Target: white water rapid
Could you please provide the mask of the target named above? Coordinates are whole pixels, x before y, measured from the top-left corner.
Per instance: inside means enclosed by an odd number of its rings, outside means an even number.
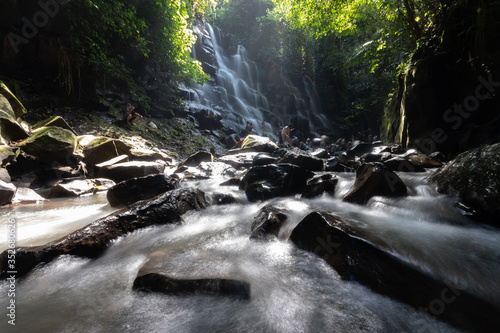
[[[250,226],[259,209],[268,203],[249,203],[236,187],[218,187],[223,177],[215,177],[210,180],[184,182],[183,186],[194,186],[206,192],[229,192],[242,199],[244,203],[210,207],[205,210],[185,213],[182,225],[155,226],[133,232],[114,241],[102,256],[94,260],[65,255],[48,264],[37,268],[16,286],[16,326],[8,325],[6,315],[8,282],[0,282],[0,332],[40,333],[45,332],[274,332],[458,332],[457,330],[410,307],[378,294],[354,282],[342,280],[337,273],[316,255],[298,249],[287,240],[257,242],[249,240]],[[344,217],[348,223],[365,228],[371,237],[383,239],[387,250],[425,271],[465,286],[472,293],[496,302],[500,299],[500,231],[473,224],[458,211],[452,198],[436,193],[433,187],[422,180],[429,174],[400,174],[410,190],[410,196],[400,199],[373,198],[367,207],[345,203],[339,199],[353,183],[355,174],[341,174],[335,197],[323,196],[317,199],[305,200],[292,197],[272,200],[273,204],[288,211],[289,219],[281,232],[284,237],[309,213],[315,211],[330,211]],[[81,225],[85,216],[90,222],[110,210],[100,196],[53,202],[50,206],[11,207],[2,209],[0,226],[4,229],[8,219],[16,219],[18,228],[18,245],[40,244]],[[247,281],[251,286],[251,299],[247,301],[211,296],[172,296],[132,291],[132,285],[140,267],[152,259],[160,269],[174,276],[222,277]],[[223,166],[207,165],[215,176]]]

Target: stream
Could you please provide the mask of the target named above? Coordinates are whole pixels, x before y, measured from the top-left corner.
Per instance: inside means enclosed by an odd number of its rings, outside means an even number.
[[[426,273],[448,280],[455,287],[497,304],[500,298],[500,230],[472,223],[457,207],[455,198],[436,193],[433,185],[424,181],[430,174],[400,174],[409,189],[409,197],[395,199],[379,197],[372,198],[366,207],[342,202],[341,198],[354,182],[355,174],[340,174],[335,197],[324,195],[318,199],[280,198],[260,203],[250,203],[237,187],[219,187],[222,178],[215,176],[209,180],[182,182],[183,186],[196,187],[206,192],[227,192],[241,199],[244,203],[210,207],[202,211],[191,211],[184,215],[182,224],[155,226],[133,232],[114,241],[103,255],[93,260],[64,255],[50,263],[37,268],[16,285],[16,326],[8,325],[5,314],[0,322],[0,332],[293,332],[460,332],[454,328],[406,305],[376,293],[358,283],[341,279],[335,270],[314,254],[300,250],[285,238],[308,213],[316,211],[332,211],[365,233],[372,242]],[[43,244],[112,212],[103,193],[95,196],[53,201],[37,204],[1,209],[0,235],[5,235],[7,220],[16,219],[18,246]],[[140,268],[147,262],[174,277],[219,277],[248,281],[251,286],[251,299],[247,301],[204,295],[176,296],[132,291],[132,285]],[[289,218],[281,231],[280,238],[267,242],[257,242],[249,239],[251,225],[260,208],[270,203],[287,211]],[[0,281],[0,294],[7,295],[8,282]],[[6,310],[8,298],[1,296],[0,308]],[[2,250],[6,248],[6,240],[1,240]]]

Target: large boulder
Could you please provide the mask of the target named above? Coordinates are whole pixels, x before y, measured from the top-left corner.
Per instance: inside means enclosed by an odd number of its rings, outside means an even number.
[[[283,225],[288,219],[287,212],[282,209],[272,206],[266,206],[259,210],[258,214],[255,216],[254,221],[251,226],[251,234],[250,239],[263,240],[270,239],[278,237],[280,230]]]
[[[0,145],[0,167],[4,167],[5,166],[10,162],[14,160],[16,156],[16,151],[11,147],[7,145]]]
[[[311,213],[303,219],[291,233],[290,240],[301,249],[312,252],[321,257],[339,273],[344,279],[353,280],[367,286],[377,292],[406,303],[418,309],[422,309],[432,306],[438,307],[440,312],[439,318],[471,332],[494,332],[494,328],[500,327],[500,308],[496,305],[487,302],[448,281],[439,280],[430,276],[394,255],[381,249],[376,240],[371,239],[365,228],[356,227],[329,213]],[[446,305],[441,306],[437,301],[441,302],[445,299]]]
[[[187,294],[206,295],[230,297],[246,300],[250,300],[250,284],[247,282],[229,279],[215,278],[182,278],[172,277],[159,273],[151,273],[143,274],[139,273],[134,282],[133,289],[136,290],[150,292],[158,292],[169,295],[183,295]]]
[[[98,164],[105,162],[121,155],[130,155],[130,147],[121,141],[109,138],[90,135],[78,136],[78,141],[84,155],[83,161],[90,167],[92,167]]]
[[[355,183],[344,197],[343,200],[352,203],[363,204],[367,203],[370,198],[374,196],[387,196],[396,197],[405,196],[407,193],[407,188],[403,181],[393,172],[387,169],[383,164],[377,163],[368,163],[363,165],[357,170]]]
[[[4,181],[0,180],[0,205],[10,204],[15,195],[16,191],[16,186],[10,183],[5,183]]]
[[[447,193],[458,197],[466,205],[478,210],[484,211],[494,216],[498,227],[498,223],[500,216],[500,143],[497,144],[484,146],[461,154],[456,158],[430,177],[430,181],[437,183],[437,188],[440,193]]]
[[[113,187],[115,184],[112,180],[104,179],[85,179],[81,180],[74,180],[67,182],[60,182],[53,186],[48,197],[50,198],[67,197],[78,197],[84,195],[90,194],[94,194],[101,191],[105,191]]]
[[[280,157],[278,158],[277,163],[287,163],[299,166],[307,170],[312,171],[323,171],[324,167],[324,161],[317,157],[315,157],[304,151],[298,148],[293,148],[284,151]]]
[[[253,167],[244,175],[240,182],[240,189],[244,190],[249,200],[252,201],[267,200],[275,197],[286,196],[302,193],[308,179],[314,176],[312,172],[291,164],[276,164],[270,165]]]
[[[259,155],[259,153],[253,152],[248,152],[246,153],[241,153],[223,156],[217,159],[217,161],[227,164],[231,166],[236,169],[244,169],[252,167],[254,160],[255,156]]]
[[[196,167],[201,163],[204,162],[211,162],[215,161],[213,156],[210,152],[202,151],[198,151],[190,156],[179,164],[179,167],[185,166]]]
[[[179,180],[175,177],[166,177],[162,174],[152,175],[144,177],[130,179],[117,184],[108,190],[107,195],[108,201],[112,207],[124,205],[129,205],[138,201],[152,198],[158,195],[177,188],[179,187]]]
[[[41,196],[33,190],[29,188],[22,187],[18,187],[14,197],[12,200],[12,204],[18,205],[19,204],[24,204],[46,201],[48,200]]]
[[[43,161],[66,161],[70,159],[74,153],[77,142],[77,138],[71,131],[57,127],[43,127],[34,132],[32,136],[21,142],[17,145],[22,151]]]
[[[111,165],[100,168],[99,169],[96,176],[99,178],[105,178],[110,179],[118,183],[122,181],[134,178],[142,177],[154,174],[158,174],[163,173],[165,166],[164,164],[155,162],[150,162],[133,161],[129,162],[125,162]]]
[[[153,225],[157,225],[180,222],[182,215],[188,211],[207,207],[204,192],[196,189],[189,188],[170,191],[153,199],[136,203],[100,219],[66,236],[42,246],[16,248],[16,263],[17,277],[21,277],[33,269],[37,264],[49,262],[61,255],[67,254],[92,258],[99,256],[108,246],[110,241],[135,230]],[[0,278],[8,278],[8,252],[4,251],[0,256]]]
[[[302,198],[306,198],[309,199],[314,198],[320,196],[325,193],[333,196],[335,192],[336,186],[338,182],[338,179],[334,174],[326,174],[318,175],[308,180],[302,194]]]

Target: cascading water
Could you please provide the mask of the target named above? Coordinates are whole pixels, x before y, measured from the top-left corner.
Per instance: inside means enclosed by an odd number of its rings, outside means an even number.
[[[222,122],[239,133],[245,126],[246,121],[250,121],[257,133],[261,135],[261,122],[265,122],[264,132],[273,139],[277,139],[277,132],[279,128],[289,123],[292,118],[297,116],[309,120],[309,131],[319,133],[318,129],[327,127],[328,120],[322,113],[321,106],[313,83],[310,78],[304,78],[305,93],[303,93],[295,86],[285,79],[280,83],[284,87],[286,96],[281,98],[289,97],[290,104],[287,110],[278,112],[272,110],[269,101],[261,86],[261,81],[259,77],[259,70],[255,62],[251,61],[244,46],[238,45],[235,54],[230,55],[223,46],[221,30],[205,22],[204,24],[195,26],[194,30],[203,46],[199,52],[194,48],[193,55],[196,59],[208,64],[201,53],[213,53],[211,62],[208,66],[213,70],[212,75],[213,79],[204,85],[195,84],[191,86],[187,107],[195,109],[208,109],[223,116]]]
[[[339,184],[334,197],[326,195],[316,199],[278,198],[262,203],[250,203],[236,187],[221,188],[219,184],[228,178],[224,171],[227,167],[222,162],[202,165],[213,176],[208,180],[184,182],[182,186],[199,188],[207,193],[224,192],[231,194],[243,202],[222,206],[212,206],[205,210],[185,213],[182,225],[155,226],[133,232],[114,241],[103,255],[94,260],[65,256],[35,270],[18,284],[16,292],[17,316],[16,326],[9,326],[5,317],[0,322],[0,332],[309,332],[459,332],[453,328],[405,305],[375,293],[357,283],[344,280],[320,258],[313,254],[298,249],[285,238],[308,213],[315,211],[333,211],[354,227],[362,229],[371,240],[383,240],[384,249],[421,270],[435,276],[444,277],[481,298],[497,304],[500,297],[500,231],[474,224],[460,213],[453,198],[436,193],[432,185],[422,181],[428,174],[401,174],[409,189],[409,196],[404,198],[373,198],[366,207],[343,202],[341,198],[353,184],[355,174],[339,174]],[[219,277],[248,281],[251,286],[251,299],[246,301],[203,295],[165,295],[132,291],[132,284],[139,270],[145,263],[152,264],[160,271],[179,277]],[[61,200],[59,210],[54,207],[46,214],[40,214],[36,224],[32,221],[34,213],[27,209],[6,208],[1,214],[18,221],[19,245],[41,244],[45,235],[36,241],[22,235],[36,229],[38,224],[66,219],[78,212],[106,210],[102,203],[81,198],[72,200],[70,207]],[[281,232],[282,239],[265,242],[249,240],[250,226],[259,209],[269,203],[288,212],[289,219]],[[1,281],[0,294],[7,295],[8,283]],[[1,297],[0,309],[6,309],[8,298]]]

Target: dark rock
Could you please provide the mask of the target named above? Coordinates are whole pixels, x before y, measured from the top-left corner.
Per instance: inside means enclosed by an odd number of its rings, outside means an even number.
[[[270,154],[266,153],[260,153],[256,155],[255,155],[252,162],[252,166],[260,166],[272,164],[276,163],[277,159],[277,158],[271,156]]]
[[[311,154],[311,156],[318,158],[324,159],[328,159],[330,156],[328,152],[324,149],[322,148],[321,148],[314,150]]]
[[[380,147],[380,145],[379,144],[365,143],[359,143],[349,150],[347,153],[348,158],[353,159],[356,157],[360,157],[365,154],[373,152],[375,148]]]
[[[329,159],[325,162],[325,171],[330,172],[342,172],[351,171],[349,167],[343,164],[341,160],[336,156]]]
[[[238,199],[236,199],[233,195],[225,193],[213,193],[211,196],[214,205],[226,205],[230,204],[239,203]]]
[[[198,127],[202,130],[213,130],[222,129],[223,125],[221,121],[222,120],[222,116],[221,115],[214,112],[215,111],[203,109],[198,112],[194,113],[194,116],[200,125]]]
[[[443,166],[443,163],[440,161],[432,158],[423,154],[414,154],[407,157],[409,161],[410,162],[414,165],[424,168],[438,168]]]
[[[300,167],[289,164],[276,164],[273,165],[253,167],[242,177],[240,184],[240,189],[244,190],[247,196],[250,201],[267,200],[275,197],[286,196],[302,193],[308,179],[314,175],[313,173]]]
[[[458,197],[466,205],[486,212],[496,217],[497,221],[496,225],[499,226],[498,221],[500,217],[500,142],[499,144],[489,145],[467,152],[461,154],[455,159],[431,176],[429,180],[437,183],[437,188],[440,193],[447,193]]]
[[[277,161],[277,163],[287,163],[291,164],[296,165],[310,171],[323,171],[324,166],[324,162],[322,159],[312,156],[308,153],[297,148],[292,148],[294,149],[289,149],[284,152]]]
[[[308,180],[306,185],[302,194],[302,198],[307,198],[309,199],[314,198],[326,193],[332,196],[334,195],[336,186],[338,182],[338,178],[332,174],[325,174],[316,176]]]
[[[271,206],[266,206],[261,209],[255,217],[251,227],[251,234],[250,239],[263,240],[278,237],[281,228],[288,218],[287,214],[284,210]]]
[[[396,156],[392,158],[383,162],[383,163],[388,169],[392,171],[403,172],[425,172],[426,170],[421,166],[416,164],[411,161],[406,157],[402,156]]]
[[[134,281],[133,288],[135,290],[150,292],[158,292],[169,295],[199,294],[217,296],[232,297],[244,300],[250,300],[250,283],[236,280],[213,278],[181,279],[171,277],[158,273],[149,273],[147,274],[138,276]]]
[[[220,184],[220,186],[239,186],[241,181],[240,177],[233,177],[228,180]]]
[[[10,183],[6,183],[0,180],[0,206],[8,204],[10,204],[15,195],[16,191],[16,186]]]
[[[405,196],[407,192],[406,184],[393,172],[388,170],[383,164],[373,163],[371,164],[364,164],[357,170],[355,183],[344,197],[343,200],[351,203],[364,204],[373,196],[390,196],[392,197]]]
[[[162,174],[152,175],[144,177],[130,179],[119,183],[109,189],[107,193],[107,199],[112,207],[127,205],[129,205],[138,201],[152,198],[162,193],[179,188],[179,181],[177,177],[166,177]]]
[[[199,163],[206,162],[213,162],[214,160],[213,156],[210,152],[202,151],[198,151],[189,157],[179,164],[179,167],[186,166],[196,167],[201,164]]]
[[[386,152],[382,153],[367,153],[361,156],[360,160],[364,163],[377,162],[382,162],[387,160],[391,158],[392,156],[390,153]]]
[[[61,255],[68,254],[85,257],[94,258],[102,254],[111,241],[132,231],[150,226],[179,222],[182,215],[188,211],[207,207],[204,193],[196,189],[189,188],[173,190],[149,200],[136,203],[100,219],[66,236],[42,246],[16,248],[16,261],[17,277],[21,277],[33,269],[37,264],[49,262]],[[7,262],[8,258],[7,250],[0,255],[1,278],[6,279],[8,268]]]
[[[128,162],[120,163],[100,168],[97,173],[97,177],[110,179],[116,182],[120,182],[126,180],[134,178],[143,177],[149,175],[155,174],[159,174],[163,172],[165,167],[164,164],[153,162],[149,162],[134,161]]]
[[[356,228],[329,213],[311,213],[298,224],[291,234],[290,239],[298,248],[312,252],[324,259],[331,266],[345,279],[354,280],[368,287],[377,292],[406,303],[418,309],[427,308],[442,297],[453,297],[453,301],[447,303],[442,308],[439,318],[468,331],[479,332],[495,332],[491,329],[500,327],[500,308],[483,300],[448,281],[444,281],[433,278],[419,270],[410,264],[383,250],[369,240],[366,231],[361,228]]]

